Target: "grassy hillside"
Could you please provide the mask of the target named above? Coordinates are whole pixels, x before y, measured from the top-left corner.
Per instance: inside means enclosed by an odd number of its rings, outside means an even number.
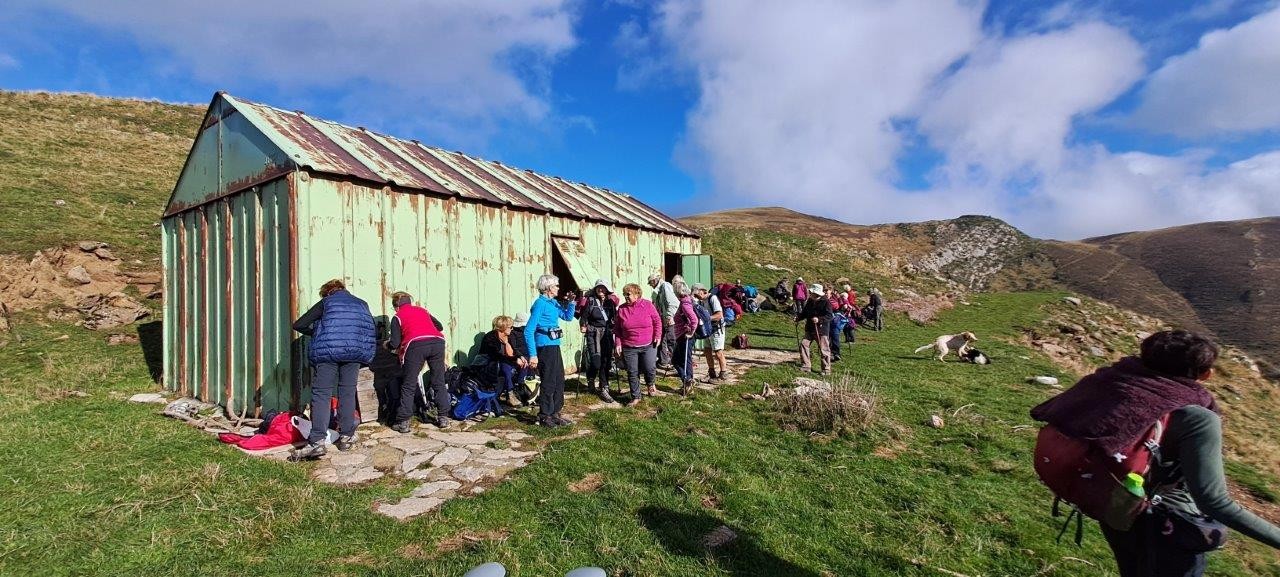
[[[481,496],[450,501],[438,512],[401,524],[371,512],[373,502],[406,495],[413,486],[388,478],[360,488],[336,488],[308,478],[310,467],[249,458],[180,423],[154,415],[154,407],[124,403],[123,394],[151,387],[145,367],[136,354],[108,347],[94,334],[71,327],[18,323],[22,343],[0,349],[0,364],[13,368],[0,377],[0,400],[9,410],[9,426],[0,443],[5,480],[0,489],[0,525],[11,528],[0,537],[0,574],[121,574],[294,575],[305,566],[340,575],[455,575],[480,562],[499,559],[518,575],[553,575],[579,564],[598,564],[614,575],[1112,575],[1104,543],[1095,527],[1088,528],[1084,549],[1053,542],[1057,527],[1048,512],[1050,497],[1029,468],[1034,429],[1026,411],[1051,392],[1023,380],[1030,374],[1052,374],[1071,380],[1046,359],[1011,343],[1023,328],[1035,324],[1058,293],[985,295],[943,316],[936,327],[920,327],[892,315],[887,332],[861,334],[859,343],[836,368],[879,396],[882,416],[867,433],[841,438],[789,429],[777,423],[767,402],[741,400],[738,394],[791,381],[797,373],[791,363],[756,369],[740,384],[685,400],[670,396],[638,411],[598,411],[578,425],[596,433],[555,443],[539,460]],[[979,332],[996,363],[987,367],[934,361],[909,352],[939,331],[961,325]],[[1211,561],[1214,575],[1280,575],[1275,554],[1240,538]],[[792,326],[781,314],[749,316],[734,332],[748,331],[759,345],[790,346]],[[700,537],[723,523],[740,534],[738,541],[715,552],[696,544]],[[604,479],[597,491],[575,492],[567,487],[592,473]],[[942,430],[922,425],[931,413],[947,420]],[[49,345],[59,332],[70,338]]]
[[[597,564],[620,576],[1036,575],[1041,576],[1114,575],[1101,535],[1090,526],[1083,549],[1056,542],[1048,492],[1036,481],[1029,462],[1035,428],[1026,411],[1052,393],[1024,379],[1039,374],[1075,378],[1045,355],[1021,344],[1029,331],[1058,331],[1062,292],[968,294],[945,276],[906,267],[912,258],[938,257],[938,239],[965,247],[964,232],[997,225],[982,221],[875,227],[814,228],[791,212],[769,216],[791,227],[709,225],[704,247],[717,258],[719,277],[769,286],[781,276],[828,280],[849,276],[860,289],[878,285],[888,294],[954,292],[957,305],[924,326],[892,313],[886,332],[863,332],[836,371],[876,397],[879,414],[868,431],[843,436],[807,431],[779,420],[772,402],[743,400],[742,394],[789,383],[799,374],[790,363],[754,368],[741,383],[685,400],[670,396],[632,410],[593,412],[576,427],[592,434],[552,440],[547,431],[528,431],[549,447],[535,462],[479,496],[452,500],[435,512],[402,524],[372,512],[373,504],[406,496],[415,485],[390,476],[360,487],[341,488],[314,481],[308,474],[318,464],[290,464],[247,457],[184,424],[157,416],[155,406],[125,403],[126,395],[156,388],[139,344],[108,345],[106,337],[34,309],[16,313],[0,347],[0,405],[7,410],[0,455],[0,575],[295,575],[302,571],[336,575],[456,575],[481,562],[499,559],[516,575],[558,575],[576,565]],[[159,249],[156,221],[203,111],[196,108],[78,96],[0,93],[0,253],[27,255],[37,249],[85,238],[112,243],[118,255],[152,268]],[[1225,401],[1232,476],[1258,507],[1277,509],[1276,436],[1267,436],[1280,396],[1229,370],[1214,390]],[[996,363],[987,367],[933,361],[909,351],[959,327],[975,331]],[[1211,559],[1211,575],[1280,575],[1276,554],[1241,538]],[[791,350],[795,327],[780,313],[751,315],[731,332],[750,332],[754,345]],[[1011,233],[1008,262],[1032,280],[1041,265]],[[740,536],[725,548],[707,549],[697,541],[722,524]],[[600,477],[599,488],[573,491],[569,487],[592,474]],[[946,419],[941,430],[923,425],[931,414]]]
[[[116,255],[128,263],[140,259],[148,268],[156,268],[160,250],[159,229],[155,228],[204,112],[204,108],[134,100],[112,99],[84,95],[0,92],[0,254],[16,254],[29,258],[34,251],[80,240],[93,240],[110,243]]]
[[[1280,217],[1227,222],[1203,223],[1153,231],[1118,234],[1072,243],[1047,243],[1046,248],[1055,261],[1058,279],[1074,289],[1196,330],[1208,330],[1223,340],[1242,347],[1266,361],[1270,371],[1280,376],[1280,327],[1271,321],[1280,311],[1280,233]]]

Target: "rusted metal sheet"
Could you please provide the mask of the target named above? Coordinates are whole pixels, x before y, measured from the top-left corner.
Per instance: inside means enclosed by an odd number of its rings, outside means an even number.
[[[694,231],[618,193],[582,184],[572,185],[561,179],[516,169],[456,152],[450,152],[344,125],[314,118],[299,112],[290,112],[219,93],[219,97],[279,147],[293,164],[323,173],[436,193],[448,192],[474,201],[504,205],[527,210],[548,211],[555,215],[637,228],[676,235],[697,237]],[[223,122],[205,130],[215,130]]]

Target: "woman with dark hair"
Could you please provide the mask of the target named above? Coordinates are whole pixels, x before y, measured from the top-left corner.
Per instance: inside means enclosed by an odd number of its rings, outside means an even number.
[[[569,291],[558,299],[559,279],[554,275],[546,274],[537,279],[536,285],[539,295],[531,306],[529,321],[524,330],[523,336],[530,354],[528,361],[529,367],[539,372],[540,383],[538,424],[545,427],[572,426],[573,422],[559,416],[563,405],[564,383],[564,368],[560,345],[563,332],[559,325],[560,321],[571,321],[574,317],[576,293]]]
[[[580,322],[580,330],[584,336],[584,363],[586,367],[585,374],[589,391],[596,390],[597,378],[599,382],[598,394],[601,400],[608,403],[614,402],[610,392],[610,376],[613,370],[612,353],[614,339],[612,329],[613,321],[618,309],[619,299],[612,291],[607,281],[603,279],[598,279],[589,293],[583,295],[578,302]]]
[[[1159,456],[1140,488],[1154,504],[1147,512],[1138,515],[1129,530],[1118,530],[1102,522],[1101,529],[1115,556],[1121,577],[1174,576],[1201,576],[1205,570],[1205,552],[1218,547],[1226,529],[1204,531],[1185,520],[1192,519],[1203,526],[1215,521],[1272,547],[1280,549],[1280,529],[1245,509],[1228,495],[1222,457],[1222,424],[1217,403],[1201,383],[1211,377],[1219,349],[1209,340],[1193,333],[1179,330],[1155,333],[1142,341],[1139,357],[1127,357],[1082,379],[1070,389],[1032,409],[1032,417],[1056,427],[1066,437],[1086,440],[1105,454],[1117,454],[1136,443],[1157,420],[1167,415],[1169,420],[1158,446]]]
[[[334,446],[342,451],[350,449],[356,440],[356,384],[359,368],[370,363],[375,353],[377,336],[374,320],[366,302],[348,292],[341,280],[335,279],[324,283],[319,292],[321,300],[314,305],[293,324],[293,330],[311,337],[308,356],[313,372],[311,384],[311,427],[306,446],[293,452],[292,458],[296,460],[317,458],[326,454],[325,444],[331,417],[331,399],[337,385],[338,399],[339,436]]]

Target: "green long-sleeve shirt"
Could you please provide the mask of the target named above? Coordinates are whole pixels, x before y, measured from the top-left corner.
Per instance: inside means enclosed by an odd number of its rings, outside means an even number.
[[[1280,529],[1242,507],[1228,494],[1222,459],[1222,435],[1221,420],[1217,414],[1201,406],[1187,406],[1172,412],[1162,446],[1164,459],[1180,464],[1185,483],[1160,493],[1163,499],[1171,506],[1194,513],[1202,512],[1241,534],[1280,550]]]

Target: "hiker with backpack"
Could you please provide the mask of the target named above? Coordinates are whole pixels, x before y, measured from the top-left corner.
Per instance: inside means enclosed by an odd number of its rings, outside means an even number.
[[[703,341],[705,355],[708,367],[708,380],[712,382],[723,382],[726,378],[726,361],[724,352],[726,327],[725,320],[726,309],[722,306],[718,297],[711,294],[702,284],[694,284],[693,289],[693,295],[696,300],[695,305],[703,308],[707,313],[707,317],[710,321],[711,329]]]
[[[1202,383],[1211,377],[1219,349],[1208,339],[1185,330],[1159,332],[1142,340],[1139,357],[1127,357],[1080,380],[1074,387],[1031,409],[1031,417],[1046,423],[1038,438],[1034,456],[1037,473],[1058,499],[1075,506],[1066,523],[1076,516],[1076,541],[1082,539],[1081,513],[1099,520],[1101,529],[1115,557],[1121,577],[1148,576],[1198,576],[1204,573],[1207,552],[1222,546],[1228,528],[1280,550],[1280,529],[1243,508],[1228,495],[1222,456],[1222,424],[1218,405]]]
[[[657,345],[663,334],[662,319],[652,302],[642,298],[640,285],[631,282],[623,288],[624,303],[618,307],[613,326],[615,356],[621,359],[628,373],[629,388],[631,397],[625,406],[633,406],[640,402],[641,396],[639,381],[643,375],[649,396],[656,395],[655,370]]]
[[[842,349],[841,342],[841,333],[847,328],[851,321],[842,309],[833,312],[828,336],[833,362],[841,360],[841,353]]]
[[[618,308],[619,299],[612,291],[607,281],[603,279],[597,279],[592,290],[579,299],[578,310],[581,331],[584,335],[584,358],[588,391],[596,391],[597,377],[599,381],[598,395],[601,400],[608,403],[614,402],[610,392],[610,376],[612,372],[612,356],[613,343],[612,324]]]
[[[392,430],[401,433],[412,432],[410,422],[415,413],[421,373],[424,365],[428,368],[429,387],[426,393],[428,404],[434,404],[436,412],[433,424],[442,429],[450,427],[449,413],[451,402],[445,379],[446,365],[445,359],[446,345],[441,321],[423,307],[413,304],[412,296],[408,292],[398,291],[390,297],[395,313],[391,323],[390,336],[385,345],[387,349],[397,352],[402,363],[399,404]],[[425,421],[424,415],[419,414],[419,418]]]
[[[814,341],[818,342],[821,361],[821,371],[823,375],[830,375],[832,358],[830,348],[829,333],[832,314],[828,299],[823,294],[823,286],[815,283],[809,290],[808,298],[802,301],[802,307],[795,319],[796,323],[804,322],[804,333],[799,345],[802,371],[811,371],[810,346]]]
[[[675,371],[682,384],[679,392],[682,396],[687,395],[691,392],[694,379],[692,371],[693,363],[692,353],[697,331],[701,323],[693,302],[690,289],[686,283],[681,282],[674,285],[674,290],[679,300],[679,308],[673,317],[674,327],[677,337],[673,358]]]
[[[291,454],[292,460],[315,459],[326,454],[326,443],[331,417],[331,399],[336,385],[338,397],[339,436],[334,445],[340,452],[350,449],[356,441],[357,379],[359,368],[372,362],[375,353],[377,334],[374,320],[366,302],[348,292],[342,280],[334,279],[323,284],[319,291],[321,299],[292,324],[294,330],[311,338],[307,356],[312,368],[310,419],[311,426],[306,445]]]
[[[770,290],[770,295],[776,302],[777,307],[780,311],[787,304],[790,298],[790,291],[787,285],[787,280],[784,278],[779,280],[777,284]]]
[[[546,273],[537,279],[536,285],[539,295],[531,305],[530,318],[523,332],[527,350],[531,353],[527,360],[531,369],[539,371],[540,383],[538,425],[546,427],[572,426],[573,422],[559,415],[563,405],[565,377],[563,359],[560,348],[563,331],[560,327],[560,321],[572,321],[574,317],[576,293],[571,290],[559,295],[560,282],[557,276]]]
[[[845,316],[847,321],[842,329],[845,344],[852,344],[856,343],[856,328],[861,316],[852,302],[844,306],[841,311]]]
[[[652,301],[661,316],[663,323],[663,336],[659,343],[658,350],[657,367],[665,369],[671,369],[673,352],[676,340],[676,334],[674,326],[674,316],[679,308],[679,300],[674,291],[674,286],[672,282],[664,281],[660,274],[654,273],[648,279],[648,285],[653,288]]]

